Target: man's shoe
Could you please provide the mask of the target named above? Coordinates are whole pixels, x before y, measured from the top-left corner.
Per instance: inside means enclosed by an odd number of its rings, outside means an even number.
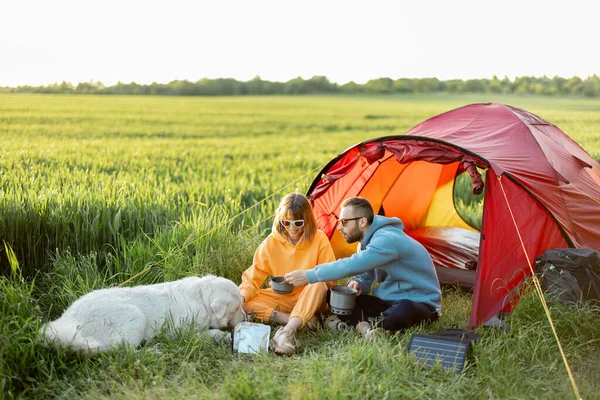
[[[372,325],[369,322],[365,321],[360,321],[356,326],[356,330],[361,336],[365,336],[365,334],[368,330],[372,329]]]
[[[341,321],[337,315],[333,314],[332,314],[325,320],[324,324],[327,329],[337,331],[343,331],[350,330],[350,328],[345,322]]]
[[[374,341],[383,338],[385,338],[387,335],[386,331],[382,328],[371,328],[365,332],[364,337],[367,341]]]
[[[386,331],[382,328],[373,328],[370,322],[362,321],[357,324],[356,329],[358,333],[362,336],[368,341],[373,341],[386,336]]]
[[[272,347],[274,352],[279,355],[291,356],[295,354],[298,346],[298,342],[293,332],[280,328],[274,335],[270,343]]]

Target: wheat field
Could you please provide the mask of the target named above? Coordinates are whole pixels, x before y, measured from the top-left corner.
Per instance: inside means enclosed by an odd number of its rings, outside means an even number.
[[[423,371],[405,355],[410,333],[434,331],[451,326],[467,327],[471,295],[452,288],[444,288],[444,317],[431,326],[418,328],[373,346],[352,335],[321,332],[303,334],[301,354],[286,360],[270,354],[239,355],[184,330],[136,350],[126,349],[93,358],[43,348],[36,333],[40,323],[57,316],[76,298],[93,289],[123,284],[137,285],[213,273],[238,282],[260,241],[268,234],[276,204],[289,191],[305,192],[326,162],[353,144],[376,137],[401,134],[429,117],[474,102],[500,102],[525,109],[560,127],[596,159],[600,161],[600,100],[589,99],[476,95],[396,96],[314,96],[210,97],[95,96],[0,94],[0,266],[1,284],[0,373],[4,398],[355,398],[568,398],[576,395],[536,295],[526,295],[511,318],[511,333],[481,330],[481,338],[463,375],[455,375],[439,370]],[[600,398],[597,377],[600,370],[599,320],[597,312],[588,308],[574,311],[557,306],[551,309],[579,390],[585,398]],[[462,212],[476,221],[482,207],[465,199]]]

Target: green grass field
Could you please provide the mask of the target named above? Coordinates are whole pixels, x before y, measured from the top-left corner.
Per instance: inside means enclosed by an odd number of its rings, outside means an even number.
[[[305,332],[299,335],[303,345],[299,355],[286,360],[270,354],[242,355],[183,330],[135,350],[125,349],[93,358],[43,348],[36,333],[40,323],[56,317],[79,296],[93,289],[117,285],[142,272],[129,285],[152,283],[190,275],[217,274],[239,283],[241,272],[250,265],[253,252],[269,230],[275,207],[283,195],[294,190],[305,192],[319,170],[332,158],[352,144],[376,137],[402,133],[429,117],[469,103],[494,101],[523,108],[555,124],[600,161],[600,100],[494,96],[406,96],[374,97],[314,96],[294,97],[147,97],[0,95],[0,237],[8,247],[0,249],[0,378],[4,398],[247,398],[515,398],[575,398],[574,393],[548,322],[536,295],[526,295],[509,320],[513,329],[507,334],[485,329],[462,376],[438,370],[423,371],[406,354],[411,332],[431,332],[456,325],[466,328],[470,307],[470,295],[450,288],[444,290],[444,316],[434,324],[414,329],[376,344],[367,344],[351,333]],[[600,317],[589,309],[573,311],[554,305],[551,312],[582,398],[600,398],[600,343]],[[476,220],[481,205],[466,202],[464,212]],[[12,265],[8,249],[15,250]]]

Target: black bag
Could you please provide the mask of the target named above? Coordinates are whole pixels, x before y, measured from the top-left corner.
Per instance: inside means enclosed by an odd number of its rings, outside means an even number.
[[[554,248],[546,251],[536,258],[535,265],[535,273],[541,276],[540,282],[543,290],[558,301],[565,304],[575,304],[587,301],[600,302],[600,254],[595,250],[584,248]]]

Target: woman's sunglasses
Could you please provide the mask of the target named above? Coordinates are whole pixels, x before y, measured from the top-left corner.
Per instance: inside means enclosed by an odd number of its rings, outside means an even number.
[[[304,221],[303,219],[297,220],[289,220],[283,219],[280,221],[282,226],[287,227],[294,226],[297,228],[302,228],[304,225]]]

